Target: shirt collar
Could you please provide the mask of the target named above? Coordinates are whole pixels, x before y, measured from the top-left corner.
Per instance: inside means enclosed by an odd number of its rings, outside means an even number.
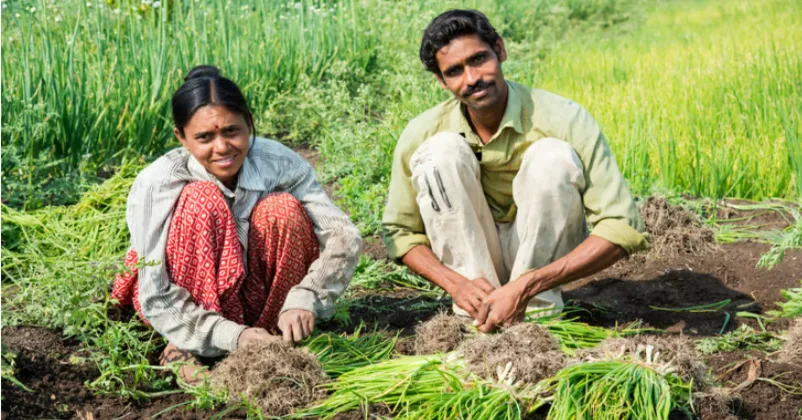
[[[248,153],[239,174],[238,183],[238,187],[249,190],[262,191],[266,189],[260,173],[259,166],[254,162],[253,145],[253,136],[252,138]]]
[[[507,106],[499,128],[499,131],[507,127],[512,127],[518,134],[523,134],[522,121],[522,101],[519,93],[511,83],[504,81],[507,85],[508,91]]]
[[[507,127],[512,127],[518,134],[523,134],[522,113],[522,101],[519,93],[511,83],[504,81],[507,85],[508,89],[507,107],[501,121],[497,134]],[[456,99],[457,104],[452,111],[449,120],[449,130],[464,133],[472,132],[471,126],[463,110],[463,104]]]

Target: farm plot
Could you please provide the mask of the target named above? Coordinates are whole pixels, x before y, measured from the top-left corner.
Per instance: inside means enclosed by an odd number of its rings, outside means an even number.
[[[98,297],[74,311],[101,311],[104,324],[63,341],[59,330],[28,326],[4,327],[3,341],[17,385],[4,378],[4,414],[13,417],[107,417],[127,414],[148,418],[157,414],[165,418],[206,417],[221,413],[236,417],[287,414],[296,409],[313,417],[365,411],[396,416],[451,418],[489,404],[501,411],[488,412],[488,418],[513,418],[567,415],[578,408],[554,405],[577,375],[616,374],[617,370],[648,368],[644,373],[661,372],[661,365],[644,364],[647,345],[662,353],[668,370],[680,355],[699,365],[676,376],[671,401],[654,400],[650,410],[698,413],[704,418],[723,418],[729,413],[746,418],[780,418],[796,411],[802,402],[800,366],[782,351],[786,330],[793,326],[778,311],[789,317],[799,310],[799,292],[780,292],[799,286],[801,252],[785,251],[783,261],[771,270],[755,267],[771,246],[754,242],[716,243],[713,231],[693,213],[658,197],[644,202],[641,210],[656,244],[649,253],[629,259],[565,290],[570,308],[562,320],[540,321],[533,329],[480,337],[461,320],[444,314],[452,304],[412,275],[370,258],[363,258],[354,280],[354,287],[341,304],[338,316],[320,325],[320,336],[307,345],[319,357],[322,388],[308,388],[309,395],[294,404],[285,398],[249,394],[257,383],[269,383],[277,355],[265,361],[267,373],[229,373],[228,387],[244,393],[246,400],[224,398],[209,389],[175,387],[170,373],[153,369],[163,344],[154,333]],[[727,217],[739,225],[786,226],[793,214],[775,210],[738,210],[725,204],[715,210],[718,217]],[[348,383],[362,391],[377,378],[394,377],[375,383],[375,395],[349,396]],[[6,308],[27,292],[7,287]],[[230,384],[246,374],[258,375],[249,388]],[[684,340],[681,355],[670,353],[675,339]],[[613,370],[609,372],[581,372],[585,365]],[[605,351],[583,353],[578,349],[600,345]],[[505,370],[516,380],[508,383],[498,380]],[[105,364],[98,357],[118,358],[115,363]],[[20,230],[36,237],[35,226]],[[400,386],[410,394],[391,393]],[[308,381],[296,380],[283,390]],[[133,337],[111,337],[109,331]],[[225,370],[225,360],[212,373]],[[416,390],[423,380],[430,388]],[[22,222],[7,214],[7,222]],[[521,340],[534,351],[521,349]],[[104,383],[103,377],[123,383]],[[100,284],[95,296],[109,285]],[[254,369],[257,357],[249,354]],[[524,337],[510,341],[505,335]],[[707,382],[708,389],[693,388]],[[550,407],[561,412],[549,414]]]
[[[211,0],[162,2],[4,1],[3,18],[2,395],[2,418],[262,418],[279,414],[297,418],[625,418],[784,419],[802,416],[802,361],[799,354],[802,305],[802,220],[798,198],[802,189],[802,120],[800,3],[792,0],[722,0],[649,2],[636,0],[557,0],[478,2],[299,1],[284,3]],[[471,325],[449,314],[451,300],[438,289],[389,261],[377,235],[395,139],[411,118],[446,97],[415,57],[421,29],[437,12],[453,7],[483,7],[504,36],[511,54],[504,71],[510,79],[549,89],[584,104],[599,120],[640,205],[655,247],[564,289],[564,316],[541,319],[492,335],[478,335]],[[340,300],[334,317],[319,323],[317,334],[297,349],[273,345],[247,348],[223,360],[208,360],[211,380],[197,387],[177,382],[172,372],[157,365],[165,341],[130,311],[117,308],[107,295],[128,244],[124,202],[134,176],[149,161],[172,145],[166,99],[186,67],[202,62],[216,62],[241,83],[253,104],[260,132],[292,145],[317,168],[327,190],[357,223],[368,244],[347,295]]]

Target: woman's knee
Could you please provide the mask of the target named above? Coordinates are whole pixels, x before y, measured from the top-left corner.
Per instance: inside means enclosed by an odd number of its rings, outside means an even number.
[[[286,192],[276,192],[268,195],[259,201],[252,214],[252,219],[263,220],[267,218],[285,218],[297,220],[309,220],[308,214],[300,200],[291,194]]]
[[[220,204],[226,204],[222,191],[211,181],[197,181],[187,184],[182,191],[178,202],[194,205],[190,208],[195,208],[200,210],[207,209],[212,209]]]

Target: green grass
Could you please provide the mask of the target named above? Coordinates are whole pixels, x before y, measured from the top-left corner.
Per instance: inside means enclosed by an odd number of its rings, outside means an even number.
[[[623,172],[637,191],[648,191],[654,183],[676,191],[711,197],[738,197],[754,199],[801,196],[802,146],[800,140],[802,113],[802,51],[799,47],[802,29],[797,23],[802,17],[802,4],[792,0],[749,1],[727,0],[699,2],[681,1],[656,4],[640,29],[621,37],[583,38],[560,46],[542,62],[528,60],[513,67],[512,76],[572,98],[585,106],[596,116],[609,138]]]
[[[311,1],[294,2],[166,1],[157,9],[133,1],[10,2],[3,14],[3,43],[7,50],[3,57],[3,123],[6,143],[24,146],[31,157],[45,151],[53,158],[67,158],[75,166],[83,159],[124,161],[127,157],[161,152],[170,142],[169,98],[189,68],[200,63],[216,63],[224,69],[224,73],[239,82],[252,104],[263,104],[307,78],[317,83],[336,62],[345,62],[350,73],[368,69],[374,52],[375,36],[359,31],[360,8],[350,0],[333,4]]]

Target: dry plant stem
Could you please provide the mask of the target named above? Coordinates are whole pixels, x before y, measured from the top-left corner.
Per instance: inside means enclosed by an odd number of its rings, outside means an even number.
[[[292,347],[286,343],[270,341],[251,343],[234,351],[211,372],[212,381],[214,385],[227,388],[231,399],[246,399],[249,403],[257,405],[266,416],[280,416],[287,415],[325,396],[320,386],[329,380],[314,355],[301,349]]]
[[[780,353],[780,361],[786,363],[791,364],[802,365],[802,318],[797,318],[789,329],[782,338],[786,341]]]
[[[560,350],[560,346],[546,329],[536,324],[528,323],[522,323],[506,329],[497,334],[478,336],[463,343],[458,350],[465,360],[465,369],[470,372],[482,378],[492,381],[496,380],[500,370],[509,368],[514,370],[515,382],[530,385],[535,385],[540,381],[550,377],[565,365],[566,357]]]
[[[640,207],[640,213],[652,240],[652,249],[646,254],[646,258],[655,259],[685,254],[697,255],[706,253],[716,249],[714,233],[710,228],[704,225],[697,215],[680,206],[671,205],[664,197],[651,197]]]
[[[471,321],[467,318],[440,312],[431,319],[419,325],[415,329],[416,336],[413,343],[414,353],[418,355],[422,355],[440,353],[446,353],[455,350],[460,344],[468,333],[468,326],[465,324]]]

